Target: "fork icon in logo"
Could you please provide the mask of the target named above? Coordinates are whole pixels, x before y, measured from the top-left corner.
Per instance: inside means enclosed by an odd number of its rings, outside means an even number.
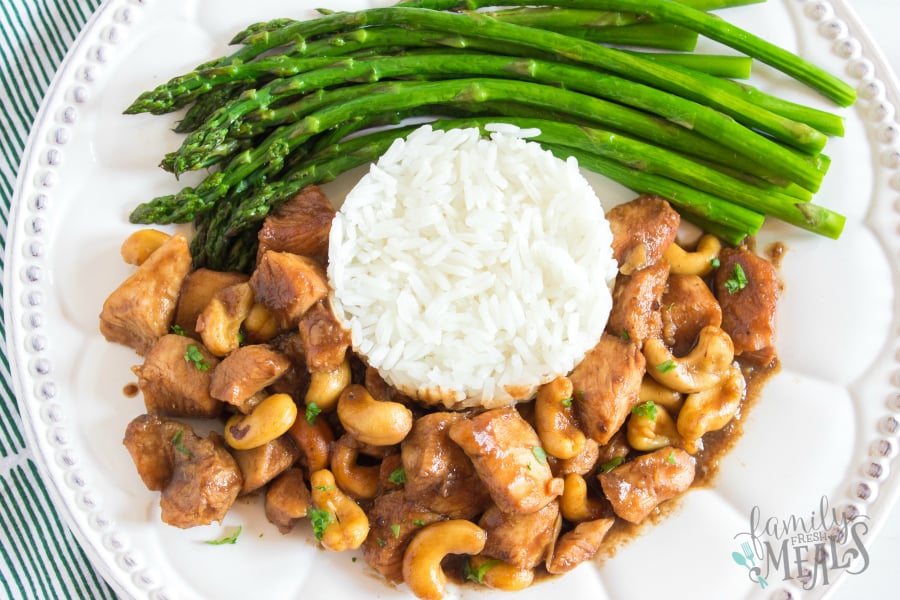
[[[769,583],[766,580],[761,574],[761,568],[756,565],[756,557],[753,550],[748,542],[744,542],[740,544],[742,552],[733,552],[732,557],[735,563],[748,569],[748,576],[751,580],[759,584],[761,589],[765,589]]]

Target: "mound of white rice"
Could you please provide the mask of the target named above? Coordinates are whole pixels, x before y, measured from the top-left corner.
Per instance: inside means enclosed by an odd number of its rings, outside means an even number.
[[[332,224],[328,268],[334,313],[350,329],[354,349],[392,385],[423,402],[455,408],[479,405],[493,407],[528,398],[537,386],[570,371],[599,340],[611,308],[610,287],[618,269],[611,252],[611,232],[596,194],[580,173],[574,158],[564,162],[523,137],[535,134],[507,125],[493,125],[491,139],[481,138],[477,129],[434,131],[426,124],[404,140],[398,140],[349,193]]]

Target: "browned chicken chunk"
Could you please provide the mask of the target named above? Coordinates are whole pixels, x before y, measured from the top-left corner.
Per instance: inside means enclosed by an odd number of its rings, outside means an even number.
[[[147,353],[143,364],[132,369],[138,377],[138,385],[143,395],[147,412],[171,416],[202,417],[217,417],[221,412],[223,404],[209,393],[211,376],[218,363],[218,359],[208,352],[201,343],[191,338],[174,334],[169,334],[160,338]]]
[[[479,524],[487,533],[487,542],[483,551],[483,555],[498,559],[522,569],[532,569],[542,562],[547,556],[558,534],[561,524],[558,501],[552,501],[539,510],[528,514],[506,513],[502,511],[495,505],[488,509],[479,520]]]
[[[707,325],[720,326],[722,321],[722,311],[711,290],[699,276],[674,274],[669,277],[668,284],[662,298],[662,318],[663,328],[662,339],[671,348],[674,356],[682,356],[688,353],[694,345],[700,331]]]
[[[428,510],[409,500],[403,490],[386,493],[376,498],[372,509],[368,512],[370,527],[370,531],[363,545],[363,555],[367,564],[381,574],[388,582],[399,583],[403,581],[402,565],[404,552],[412,537],[426,525],[446,519],[446,517]]]
[[[759,366],[768,366],[776,358],[775,337],[775,317],[777,300],[780,293],[780,286],[775,268],[770,262],[748,250],[742,249],[723,249],[720,255],[720,266],[716,274],[715,288],[717,297],[722,309],[722,327],[732,338],[736,355]]]
[[[487,411],[470,418],[459,420],[450,425],[449,437],[459,445],[470,459],[494,502],[503,512],[518,513],[531,513],[542,508],[562,493],[563,481],[553,476],[539,438],[532,426],[522,418],[515,408],[501,408]]]
[[[552,574],[562,574],[570,571],[583,562],[593,559],[599,550],[607,533],[615,522],[614,518],[602,518],[580,523],[572,530],[560,536],[555,545],[552,555],[546,562],[546,570]]]
[[[162,522],[181,528],[205,525],[222,520],[234,502],[242,486],[242,476],[237,464],[226,448],[221,437],[214,433],[205,438],[198,437],[189,425],[154,415],[144,414],[132,420],[127,427],[123,442],[130,454],[141,477],[148,489],[161,492]]]
[[[666,288],[666,282],[669,275],[669,266],[667,262],[661,261],[645,268],[636,271],[629,275],[620,274],[617,278],[613,293],[613,304],[606,330],[613,335],[632,340],[640,344],[648,337],[660,337],[663,323],[660,309],[662,296]]]
[[[312,372],[331,372],[337,369],[344,360],[347,350],[351,343],[350,332],[342,327],[328,304],[323,300],[313,305],[302,317],[299,324],[299,332],[304,346],[307,368]]]
[[[646,362],[636,342],[604,333],[599,342],[574,369],[570,376],[575,391],[573,401],[577,414],[586,435],[592,438],[601,445],[606,444],[625,421],[632,407],[639,402],[639,393]]]
[[[268,251],[262,257],[250,280],[256,299],[270,310],[282,329],[294,329],[306,311],[327,295],[329,290],[325,271],[321,264],[310,258],[285,252]]]
[[[258,254],[259,259],[268,250],[287,252],[311,257],[323,264],[327,263],[328,242],[332,221],[335,215],[335,210],[326,196],[318,186],[309,186],[282,205],[266,218],[258,234],[259,245]]]
[[[632,201],[613,207],[607,214],[613,238],[613,253],[619,265],[620,272],[627,275],[659,261],[666,249],[675,239],[680,222],[680,216],[662,197],[651,195],[642,195]]]
[[[284,435],[255,448],[244,450],[231,450],[233,455],[241,471],[243,479],[241,494],[249,494],[259,489],[292,466],[300,456],[300,452],[292,440]]]
[[[303,471],[298,468],[290,468],[274,479],[266,490],[265,501],[265,512],[267,519],[277,527],[282,534],[288,534],[297,522],[305,516],[312,504],[310,490],[305,480]]]
[[[191,272],[184,280],[178,301],[174,324],[181,328],[186,335],[200,339],[200,335],[196,330],[197,318],[215,295],[220,290],[233,285],[247,281],[249,277],[243,273],[214,271],[209,269],[200,268]]]
[[[650,453],[642,455],[611,470],[597,475],[602,488],[617,515],[627,521],[637,524],[644,520],[659,504],[684,492],[691,486],[695,475],[695,463],[691,455],[679,448],[665,447]]]
[[[401,445],[401,456],[406,477],[406,490],[408,497],[432,511],[454,518],[472,519],[482,512],[490,502],[490,495],[479,479],[472,463],[459,446],[449,438],[450,425],[465,418],[462,413],[439,412],[426,415],[415,421],[412,429]]]
[[[187,238],[182,234],[175,234],[150,255],[137,270],[122,283],[104,302],[100,316],[100,331],[108,341],[122,344],[135,349],[141,356],[145,355],[159,338],[168,333],[173,323],[179,292],[192,264]]]
[[[240,409],[256,394],[274,382],[291,367],[292,363],[287,356],[267,345],[255,344],[241,347],[223,359],[212,373],[209,390],[212,397],[235,406]]]

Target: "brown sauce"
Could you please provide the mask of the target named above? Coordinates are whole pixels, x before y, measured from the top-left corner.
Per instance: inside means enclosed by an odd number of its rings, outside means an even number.
[[[132,382],[125,385],[122,391],[124,396],[128,398],[135,398],[140,393],[140,389],[137,383]]]

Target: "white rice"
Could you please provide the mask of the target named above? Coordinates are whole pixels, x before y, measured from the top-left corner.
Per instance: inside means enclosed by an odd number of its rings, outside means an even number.
[[[347,196],[331,227],[328,273],[335,315],[350,329],[354,349],[392,385],[423,402],[457,408],[472,406],[494,407],[530,397],[538,385],[568,373],[599,340],[611,308],[610,288],[618,268],[611,251],[611,234],[599,200],[573,159],[564,162],[525,138],[535,132],[500,124],[492,127],[491,139],[481,138],[477,129],[434,131],[427,125],[396,141]]]

